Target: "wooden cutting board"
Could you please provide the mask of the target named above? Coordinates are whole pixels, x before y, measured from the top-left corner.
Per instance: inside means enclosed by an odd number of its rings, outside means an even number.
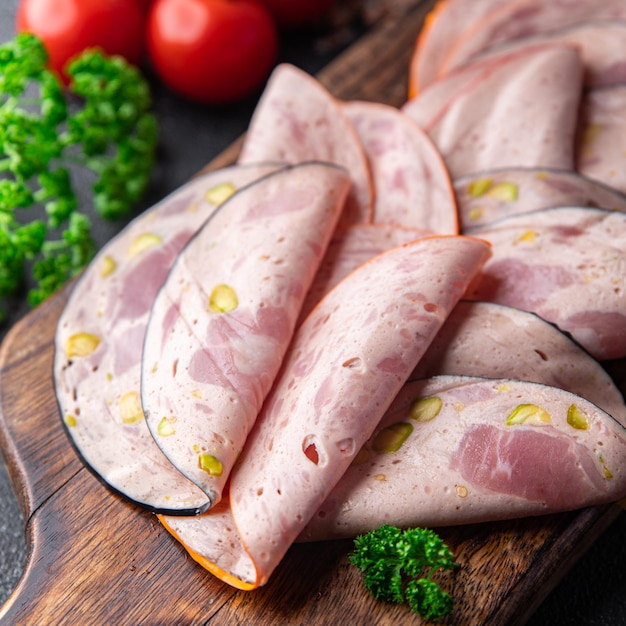
[[[236,591],[199,567],[160,525],[156,517],[110,493],[80,462],[63,431],[56,403],[52,379],[53,340],[56,323],[71,287],[67,288],[28,315],[11,330],[0,349],[0,442],[26,523],[29,558],[23,579],[0,612],[0,624],[23,625],[60,624],[175,625],[179,624],[246,625],[304,624],[308,626],[347,623],[358,625],[421,623],[407,607],[374,601],[362,586],[359,573],[347,561],[352,542],[342,541],[293,546],[265,588],[250,592]],[[455,599],[455,610],[445,624],[474,625],[523,624],[566,572],[622,510],[614,505],[547,517],[443,529],[439,531],[456,554],[460,567],[442,580]],[[408,61],[426,11],[433,3],[404,0],[402,19],[387,19],[318,75],[337,97],[380,101],[399,106],[405,100]],[[239,141],[208,167],[214,168],[234,161],[239,147]]]

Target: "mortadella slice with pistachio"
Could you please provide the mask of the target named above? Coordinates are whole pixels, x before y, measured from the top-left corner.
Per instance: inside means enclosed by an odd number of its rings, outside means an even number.
[[[315,160],[326,161],[345,167],[350,173],[352,184],[341,219],[340,225],[371,222],[374,197],[374,190],[370,172],[365,154],[355,130],[343,111],[339,101],[318,81],[305,72],[289,64],[280,64],[274,70],[254,112],[238,159],[241,164],[268,160],[292,163]]]
[[[576,393],[600,407],[626,427],[626,407],[622,393],[603,367],[569,336],[535,314],[495,303],[462,301],[455,307],[411,376],[412,380],[441,375],[470,375],[488,378],[509,378],[541,383]]]
[[[505,379],[484,379],[473,377],[441,376],[407,383],[339,483],[298,538],[305,541],[356,536],[387,523],[403,527],[456,525],[547,514],[618,501],[626,496],[626,429],[610,415],[587,400],[570,392],[538,383]]]
[[[56,392],[62,418],[71,442],[88,467],[110,487],[139,505],[158,511],[190,514],[205,509],[209,503],[207,496],[174,468],[155,443],[146,425],[140,401],[140,362],[147,321],[153,298],[164,281],[174,259],[193,234],[221,203],[238,189],[276,169],[276,164],[230,167],[197,177],[130,223],[118,236],[105,245],[76,283],[58,323],[55,340],[54,373]]]
[[[462,231],[488,224],[511,215],[560,206],[589,206],[626,212],[626,195],[600,182],[569,170],[522,168],[507,168],[469,174],[454,181]]]
[[[368,159],[375,191],[375,199],[372,221],[424,229],[440,234],[458,234],[459,230],[456,201],[449,174],[443,159],[427,134],[410,118],[394,107],[380,103],[360,101],[348,101],[343,104],[343,109],[357,132]]]
[[[559,207],[512,216],[486,226],[468,231],[491,242],[493,246],[493,257],[486,263],[480,278],[468,292],[467,299],[496,302],[533,312],[567,332],[593,356],[600,360],[626,357],[626,213],[588,207]]]
[[[288,549],[354,459],[363,443],[367,440],[448,315],[488,257],[490,246],[481,240],[460,236],[430,236],[393,248],[359,267],[327,294],[298,329],[291,344],[280,373],[231,476],[229,497],[231,521],[226,507],[195,517],[160,517],[167,529],[182,542],[193,558],[231,584],[246,590],[265,584]],[[229,529],[224,540],[220,531]]]
[[[346,170],[332,164],[313,162],[288,167],[253,184],[227,200],[179,254],[163,286],[154,299],[144,342],[141,383],[143,408],[148,426],[159,446],[174,465],[205,492],[213,505],[220,501],[227,479],[278,371],[291,337],[303,302],[341,213],[351,182]]]

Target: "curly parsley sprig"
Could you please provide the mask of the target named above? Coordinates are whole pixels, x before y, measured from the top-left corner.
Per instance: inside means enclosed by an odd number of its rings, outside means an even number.
[[[457,566],[452,553],[439,536],[431,529],[417,528],[402,530],[392,525],[384,525],[356,538],[354,542],[355,549],[349,556],[349,561],[362,571],[365,586],[375,598],[395,603],[407,602],[415,612],[419,613],[425,620],[433,621],[445,616],[451,612],[453,603],[451,596],[443,590],[431,577],[437,570],[450,570]]]
[[[58,77],[46,68],[47,56],[41,40],[24,32],[0,47],[0,302],[15,293],[23,283],[28,267],[36,286],[28,294],[30,305],[36,305],[53,293],[87,264],[96,251],[91,232],[91,219],[79,210],[79,203],[72,184],[71,167],[78,167],[92,171],[93,209],[104,219],[117,219],[127,215],[146,189],[155,158],[158,129],[156,117],[150,112],[151,98],[148,84],[138,70],[119,57],[108,57],[98,50],[86,50],[69,65],[70,87],[66,91]]]

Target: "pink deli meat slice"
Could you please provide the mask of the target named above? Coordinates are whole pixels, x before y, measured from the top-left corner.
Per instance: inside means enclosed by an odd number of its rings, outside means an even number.
[[[621,392],[603,367],[567,335],[535,314],[495,303],[461,301],[453,310],[411,376],[412,380],[442,375],[467,375],[489,378],[507,378],[541,383],[576,393],[600,407],[626,427],[626,406]]]
[[[362,224],[341,229],[335,232],[305,300],[300,315],[300,324],[305,319],[323,297],[327,293],[344,278],[359,266],[385,251],[402,244],[432,234],[428,231],[423,230],[383,224]]]
[[[534,312],[572,335],[574,339],[599,360],[626,357],[626,214],[588,207],[560,207],[513,216],[484,227],[473,229],[472,233],[493,243],[493,256],[484,268],[480,279],[468,292],[468,299],[495,302]]]
[[[234,527],[223,514],[213,519],[211,512],[194,518],[161,518],[168,529],[182,542],[193,557],[228,583],[247,590],[265,584],[289,547],[346,470],[383,415],[450,312],[489,255],[489,246],[480,240],[457,236],[431,236],[391,249],[359,267],[328,293],[298,330],[289,349],[284,365],[231,476],[230,503]],[[207,532],[215,535],[214,525],[237,529],[237,541],[205,542]],[[224,564],[234,565],[236,570],[224,571]],[[207,527],[206,534],[197,529],[199,525]]]
[[[626,84],[591,90],[585,94],[579,119],[579,128],[576,169],[582,174],[620,191],[626,194]]]
[[[567,170],[524,168],[508,168],[470,174],[455,180],[454,185],[462,231],[494,222],[502,218],[525,212],[561,206],[589,206],[626,212],[626,195],[600,182],[586,177],[576,172]]]
[[[555,0],[548,2],[541,0],[514,0],[500,6],[494,11],[465,30],[463,34],[449,50],[440,68],[440,77],[453,69],[467,63],[476,55],[491,48],[497,44],[559,29],[578,24],[602,20],[613,21],[626,21],[626,4],[621,0],[605,0],[601,3],[594,0]]]
[[[458,222],[456,202],[449,174],[443,160],[428,135],[412,120],[397,109],[381,103],[353,101],[344,104],[343,109],[357,132],[368,159],[375,190],[375,199],[372,222],[377,223],[386,223],[424,229],[440,234],[458,234]]]
[[[142,361],[142,403],[150,431],[170,461],[207,494],[213,504],[219,501],[228,476],[278,371],[291,337],[304,299],[336,225],[351,182],[345,170],[331,164],[311,163],[289,167],[262,179],[232,197],[212,217],[181,252],[154,301],[147,328]]]
[[[439,0],[432,11],[427,15],[424,26],[418,38],[411,60],[411,96],[418,95],[426,87],[436,80],[440,72],[440,68],[453,45],[463,34],[466,29],[470,27],[490,12],[511,0],[473,0],[469,2],[465,0]]]
[[[574,158],[574,141],[582,84],[582,66],[577,49],[567,46],[545,46],[528,53],[510,55],[504,61],[486,62],[478,68],[469,68],[467,81],[465,74],[455,75],[449,80],[454,90],[442,89],[443,97],[431,97],[427,94],[436,88],[436,84],[403,108],[404,112],[418,122],[428,133],[442,155],[453,179],[476,171],[509,167],[549,167],[573,170]]]
[[[276,166],[234,166],[198,177],[131,222],[118,236],[105,245],[75,285],[58,323],[55,340],[54,375],[58,402],[67,432],[75,448],[89,468],[110,487],[140,505],[155,510],[193,513],[208,506],[208,498],[172,466],[156,445],[146,425],[140,403],[140,360],[146,326],[153,299],[166,277],[173,260],[193,234],[227,197],[240,188],[276,169]]]
[[[254,112],[238,160],[240,164],[267,160],[294,163],[317,160],[331,162],[345,167],[350,173],[352,184],[340,224],[371,222],[374,198],[374,191],[366,156],[355,131],[339,103],[320,82],[301,70],[289,64],[281,64],[273,72]]]
[[[298,330],[291,345],[280,376],[247,443],[232,479],[230,494],[233,516],[244,545],[256,567],[259,582],[265,582],[290,545],[345,471],[396,395],[449,313],[489,255],[489,246],[480,240],[458,237],[427,237],[393,249],[375,258],[352,273],[325,297]]]
[[[594,88],[626,83],[626,22],[597,21],[575,25],[503,43],[472,59],[472,64],[479,60],[495,56],[528,50],[547,44],[565,44],[575,46],[579,51],[584,69],[584,87]]]
[[[617,501],[626,495],[626,429],[608,414],[590,402],[572,393],[537,383],[505,379],[444,376],[407,383],[353,464],[301,534],[300,541],[356,536],[387,523],[403,527],[455,525],[540,515]]]

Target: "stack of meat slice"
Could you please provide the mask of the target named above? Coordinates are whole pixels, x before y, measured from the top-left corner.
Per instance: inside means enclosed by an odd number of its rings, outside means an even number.
[[[624,115],[610,113],[620,94],[619,73],[626,60],[592,53],[602,27],[607,34],[605,51],[619,51],[624,30],[615,24],[587,25],[587,21],[621,17],[622,2],[600,5],[562,0],[545,9],[536,1],[475,0],[449,0],[438,5],[418,41],[411,69],[411,98],[402,109],[371,102],[340,102],[312,77],[287,64],[276,68],[254,114],[237,165],[201,176],[139,218],[102,250],[76,285],[58,325],[54,370],[60,409],[67,432],[84,461],[112,489],[152,511],[198,562],[232,586],[250,590],[266,583],[293,542],[352,536],[383,524],[440,526],[541,514],[615,501],[626,496],[626,404],[599,361],[626,357],[626,198],[619,174],[619,141]],[[524,16],[523,29],[505,20]]]

